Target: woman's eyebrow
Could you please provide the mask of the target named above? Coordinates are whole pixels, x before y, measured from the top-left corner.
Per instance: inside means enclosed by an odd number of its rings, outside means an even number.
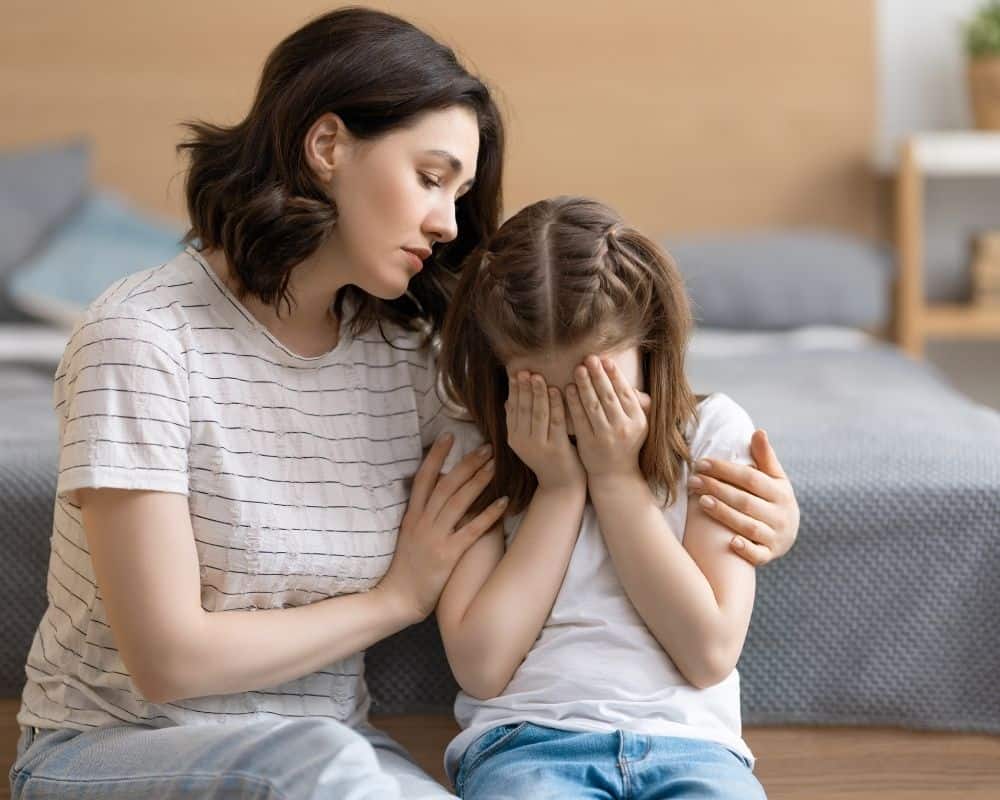
[[[442,158],[447,162],[448,166],[453,173],[458,174],[462,172],[463,165],[461,160],[448,151],[439,149],[432,149],[425,151],[425,154]],[[463,190],[471,187],[475,180],[474,176],[467,181],[462,186]]]

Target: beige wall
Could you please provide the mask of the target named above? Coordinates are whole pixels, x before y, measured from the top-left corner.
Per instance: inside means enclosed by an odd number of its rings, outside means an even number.
[[[699,3],[688,0],[549,0],[490,2],[479,0],[402,0],[372,4],[411,18],[452,45],[500,91],[511,134],[506,191],[508,213],[541,196],[569,192],[591,194],[617,205],[630,220],[653,233],[785,225],[821,224],[871,235],[878,231],[876,183],[866,164],[875,125],[874,15],[871,0],[769,0]],[[173,154],[180,120],[193,117],[232,123],[247,110],[263,58],[279,39],[331,3],[197,0],[100,0],[94,2],[7,0],[0,29],[0,148],[87,132],[96,144],[95,182],[122,190],[147,208],[182,216],[180,163]]]

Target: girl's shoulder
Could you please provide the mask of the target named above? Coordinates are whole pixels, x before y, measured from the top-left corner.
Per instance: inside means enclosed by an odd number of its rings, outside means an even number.
[[[749,450],[750,440],[755,429],[754,423],[746,410],[726,394],[720,392],[699,397],[694,417],[689,424],[687,435],[692,460],[708,457],[721,458],[742,463],[751,463]]]

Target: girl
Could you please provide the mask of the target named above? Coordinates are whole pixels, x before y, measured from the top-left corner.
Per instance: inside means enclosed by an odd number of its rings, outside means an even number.
[[[750,798],[764,795],[751,770],[753,757],[741,738],[738,659],[749,624],[754,593],[754,568],[729,548],[731,534],[686,497],[689,465],[707,458],[750,462],[747,446],[753,427],[744,410],[723,394],[694,398],[682,367],[690,320],[683,283],[667,255],[598,202],[567,197],[534,203],[506,222],[463,275],[445,324],[441,369],[448,396],[465,407],[495,453],[494,489],[510,496],[506,519],[466,551],[448,581],[436,610],[447,654],[462,689],[455,714],[464,731],[449,745],[445,764],[462,798]]]
[[[504,128],[489,90],[458,63],[453,52],[405,21],[381,12],[352,8],[325,14],[285,38],[268,58],[248,117],[230,128],[195,123],[183,148],[192,161],[186,185],[192,247],[164,266],[126,278],[93,304],[71,338],[55,381],[61,452],[48,583],[49,605],[33,642],[19,717],[22,733],[11,781],[14,798],[335,797],[376,798],[452,796],[415,766],[399,747],[368,725],[363,660],[366,647],[428,616],[461,553],[499,518],[501,503],[465,515],[489,481],[488,452],[472,452],[442,478],[442,464],[463,454],[438,437],[447,421],[434,388],[437,375],[428,342],[439,330],[461,260],[496,230],[501,204]],[[764,559],[782,553],[794,539],[798,509],[790,493],[773,503],[775,483],[762,484],[753,520],[736,512],[753,469],[723,464],[725,483],[707,485],[734,528],[756,540]]]

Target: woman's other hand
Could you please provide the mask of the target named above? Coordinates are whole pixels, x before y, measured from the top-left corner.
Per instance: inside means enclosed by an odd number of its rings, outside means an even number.
[[[402,603],[406,611],[420,621],[431,614],[453,569],[465,551],[500,519],[506,506],[507,498],[501,497],[471,519],[466,519],[466,513],[493,478],[493,463],[490,447],[486,445],[466,455],[449,473],[442,475],[441,470],[452,443],[451,434],[445,434],[434,443],[415,475],[408,505],[401,524],[393,561],[377,588]]]
[[[756,430],[751,440],[751,451],[756,467],[715,459],[697,463],[688,485],[690,491],[699,497],[699,503],[706,513],[736,533],[730,543],[734,551],[755,566],[761,566],[787,553],[796,540],[800,517],[799,509],[792,486],[763,430]]]

